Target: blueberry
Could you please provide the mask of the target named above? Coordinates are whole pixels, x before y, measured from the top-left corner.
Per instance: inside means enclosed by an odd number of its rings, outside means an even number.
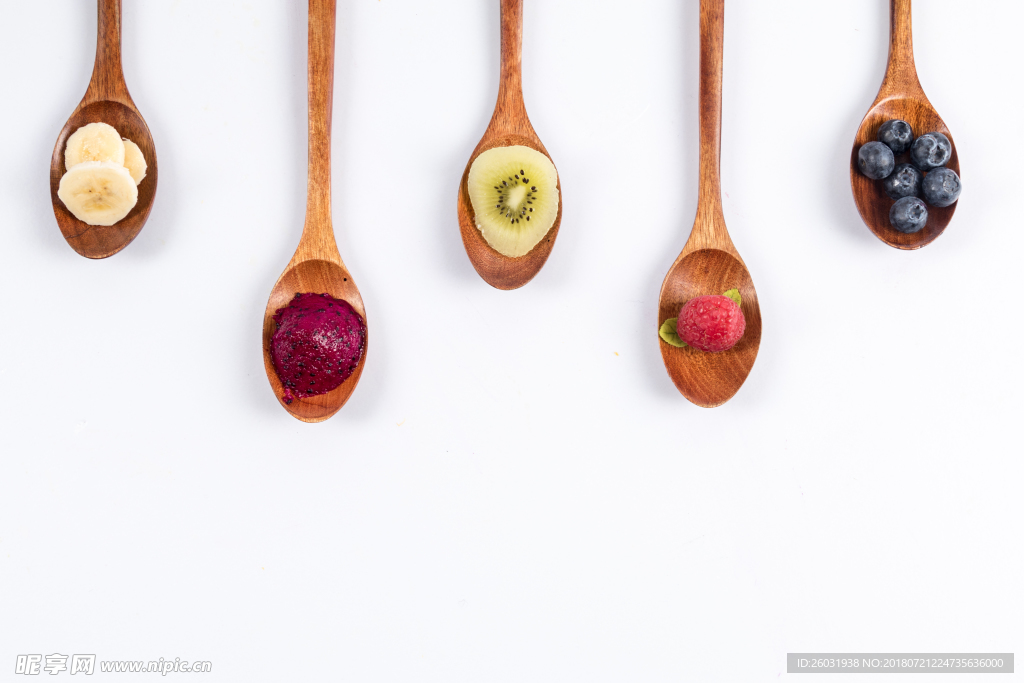
[[[911,164],[905,163],[897,165],[892,174],[883,180],[882,185],[887,195],[893,200],[911,196],[920,196],[923,174]]]
[[[937,132],[932,132],[918,137],[911,146],[911,160],[920,170],[925,171],[944,166],[949,161],[952,151],[952,145],[946,136]]]
[[[923,201],[916,197],[904,197],[894,203],[890,211],[890,222],[895,229],[904,233],[916,233],[926,225],[928,217],[927,207]]]
[[[889,147],[880,142],[872,141],[863,145],[858,152],[858,166],[861,173],[872,179],[883,179],[891,174],[895,165],[894,155]]]
[[[953,170],[946,168],[940,168],[929,172],[923,182],[923,192],[925,201],[931,206],[940,207],[947,207],[957,201],[961,191],[961,182],[958,176]]]
[[[914,139],[912,128],[907,122],[898,119],[886,121],[879,129],[877,139],[888,146],[896,156],[909,149]]]

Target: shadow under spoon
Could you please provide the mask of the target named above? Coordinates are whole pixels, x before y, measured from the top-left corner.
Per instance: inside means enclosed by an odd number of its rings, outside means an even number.
[[[734,288],[740,291],[746,326],[745,333],[736,346],[725,352],[707,353],[689,347],[679,348],[659,340],[665,367],[675,386],[690,402],[703,407],[713,407],[723,404],[735,395],[751,371],[759,349],[762,325],[757,296],[751,277],[726,228],[721,198],[720,167],[724,21],[724,0],[701,0],[700,4],[699,179],[697,215],[689,239],[665,277],[660,293],[658,328],[668,319],[678,316],[684,303],[697,296],[718,295]]]
[[[326,393],[308,397],[296,396],[290,404],[284,400],[284,387],[275,369],[271,354],[271,339],[275,330],[274,314],[278,309],[286,307],[298,293],[323,293],[348,302],[366,323],[365,309],[359,290],[341,258],[335,239],[331,215],[331,135],[336,8],[336,0],[309,0],[308,59],[308,91],[309,119],[307,207],[303,232],[296,252],[271,292],[265,313],[263,328],[263,350],[265,369],[272,389],[283,408],[296,418],[305,422],[320,422],[334,415],[349,399],[360,379],[368,350],[369,326],[366,327],[366,343],[355,369],[338,387]]]
[[[881,181],[872,180],[860,173],[857,161],[859,149],[866,143],[876,140],[879,127],[888,120],[900,119],[910,124],[915,136],[931,132],[940,132],[948,138],[952,147],[951,157],[946,167],[961,175],[955,142],[946,125],[925,95],[917,75],[913,54],[911,16],[911,0],[890,0],[890,41],[886,73],[877,96],[861,123],[851,151],[850,179],[855,203],[864,222],[879,239],[893,247],[906,250],[921,248],[937,238],[951,221],[957,202],[947,207],[928,207],[928,219],[925,227],[915,233],[903,233],[890,226],[889,212],[894,201],[886,195]]]
[[[557,184],[559,204],[555,222],[538,244],[528,253],[519,257],[508,257],[493,249],[482,236],[475,223],[475,216],[468,191],[468,176],[473,163],[480,154],[492,148],[520,145],[531,148],[551,158],[530,123],[523,100],[521,65],[523,13],[523,0],[501,0],[501,71],[497,103],[488,127],[467,163],[460,185],[457,206],[457,211],[461,234],[468,257],[479,275],[489,284],[498,289],[509,290],[521,287],[530,281],[544,265],[555,242],[562,218],[562,202],[560,177]]]
[[[77,253],[88,258],[99,259],[114,255],[130,244],[144,227],[153,205],[158,179],[158,165],[155,145],[148,126],[129,95],[123,74],[121,56],[121,0],[98,0],[97,47],[93,73],[85,95],[59,134],[53,153],[50,170],[51,198],[57,223],[66,241]],[[126,217],[111,226],[91,226],[77,219],[65,206],[58,196],[60,181],[66,171],[64,152],[68,138],[81,127],[94,122],[102,122],[114,127],[121,136],[135,142],[139,147],[148,165],[146,175],[138,187],[138,201]]]

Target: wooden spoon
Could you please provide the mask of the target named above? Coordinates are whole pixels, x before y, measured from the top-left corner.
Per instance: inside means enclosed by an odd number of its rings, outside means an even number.
[[[469,159],[460,186],[457,207],[459,224],[466,251],[475,269],[487,283],[498,289],[511,290],[525,285],[537,274],[548,258],[558,233],[562,215],[562,202],[560,177],[557,184],[559,203],[557,216],[553,225],[543,239],[528,253],[519,257],[506,257],[487,244],[475,224],[475,216],[468,192],[468,177],[472,164],[481,153],[496,147],[522,145],[550,156],[529,121],[522,94],[521,53],[522,44],[523,0],[501,0],[501,73],[497,103],[488,128]]]
[[[887,70],[876,99],[860,124],[851,153],[850,177],[854,198],[862,219],[876,236],[888,245],[901,249],[917,249],[930,243],[943,232],[953,216],[957,202],[948,207],[928,207],[928,220],[926,226],[916,233],[906,234],[898,231],[890,225],[889,212],[894,201],[885,194],[881,181],[873,180],[861,174],[857,164],[858,151],[863,144],[877,139],[878,128],[885,122],[892,119],[901,119],[910,124],[916,137],[929,132],[940,132],[950,139],[952,154],[946,167],[960,175],[957,151],[952,135],[939,115],[926,97],[918,78],[914,62],[911,26],[911,0],[890,0],[890,38]],[[897,158],[897,164],[910,159],[908,154]]]
[[[697,296],[722,294],[733,287],[740,291],[746,324],[745,333],[736,346],[726,352],[706,353],[688,347],[678,348],[659,340],[666,369],[677,388],[688,400],[701,407],[715,407],[729,400],[739,389],[747,377],[757,356],[761,335],[761,317],[756,293],[750,274],[731,240],[726,227],[721,200],[720,166],[721,110],[723,66],[724,0],[700,0],[700,80],[699,103],[700,130],[698,208],[695,222],[688,241],[665,277],[660,294],[658,328],[668,319],[677,317],[684,303]]]
[[[368,341],[356,368],[341,385],[327,393],[305,398],[295,397],[291,404],[285,403],[283,386],[274,367],[270,351],[271,338],[276,328],[273,316],[278,309],[287,306],[297,293],[325,293],[348,302],[366,322],[365,308],[356,284],[342,261],[335,240],[331,216],[331,133],[336,12],[336,0],[309,0],[308,19],[308,99],[309,113],[307,206],[304,228],[297,250],[270,294],[263,325],[263,352],[266,372],[272,388],[280,403],[291,415],[304,422],[320,422],[334,415],[348,400],[360,379],[365,363]]]
[[[154,142],[148,126],[129,95],[123,74],[121,56],[121,0],[97,0],[98,14],[97,47],[93,73],[85,95],[59,134],[52,156],[50,174],[52,203],[59,228],[71,247],[85,257],[97,259],[109,257],[123,249],[139,234],[147,220],[153,205],[158,179],[158,164]],[[116,129],[121,136],[134,142],[139,146],[148,165],[146,176],[138,187],[138,202],[127,216],[112,226],[91,226],[79,220],[69,212],[58,196],[60,180],[66,171],[64,154],[67,138],[81,127],[94,122],[107,123]]]

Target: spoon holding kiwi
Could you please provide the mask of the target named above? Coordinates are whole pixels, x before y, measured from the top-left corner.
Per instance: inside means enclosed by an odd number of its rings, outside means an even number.
[[[951,220],[957,203],[946,206],[928,206],[927,221],[922,229],[907,234],[894,228],[890,222],[890,211],[894,201],[885,194],[883,184],[862,174],[858,166],[858,153],[865,144],[878,140],[879,128],[889,120],[900,120],[910,124],[914,137],[933,132],[942,134],[948,139],[951,149],[950,157],[945,166],[960,176],[958,157],[953,137],[944,122],[926,96],[918,79],[913,53],[911,15],[911,0],[890,0],[890,37],[887,68],[882,84],[874,102],[860,124],[851,153],[850,179],[855,202],[862,218],[869,228],[880,240],[893,247],[906,250],[917,249],[927,245],[941,235]]]
[[[557,236],[562,214],[561,191],[557,172],[544,146],[531,125],[523,100],[521,64],[523,0],[501,0],[501,71],[497,103],[488,128],[470,158],[460,183],[457,211],[462,238],[471,263],[483,279],[495,288],[509,290],[521,287],[531,280],[546,262]]]
[[[296,252],[270,294],[263,323],[263,347],[265,367],[269,382],[282,407],[297,419],[306,422],[320,422],[334,415],[350,399],[363,371],[368,343],[365,308],[356,284],[340,257],[333,231],[331,205],[331,133],[336,15],[336,0],[309,0],[308,33],[308,180],[305,224]],[[295,343],[278,358],[282,365],[282,376],[275,365],[275,353],[281,354],[283,340],[274,338],[282,323],[274,318],[278,311],[295,314],[288,323],[297,322],[294,340],[303,346],[297,350]],[[349,350],[347,332],[334,325],[335,321],[354,320],[353,313],[358,316],[360,347]],[[314,393],[310,386],[320,386],[326,375],[345,376],[339,384],[324,393]],[[302,319],[308,322],[319,317],[327,324],[317,323],[318,327],[302,327]],[[316,305],[296,306],[304,300],[318,301]],[[332,354],[346,354],[343,366]],[[319,349],[311,348],[309,344],[321,344]]]
[[[121,58],[122,0],[97,0],[98,16],[96,54],[92,76],[85,95],[60,132],[52,155],[50,171],[51,197],[57,223],[68,244],[78,253],[88,258],[99,259],[109,257],[125,248],[142,230],[152,209],[158,178],[158,166],[154,142],[148,126],[130,96],[124,78]],[[124,197],[115,196],[109,199],[124,206],[125,213],[112,225],[86,223],[74,214],[59,196],[62,180],[68,171],[66,153],[69,140],[76,132],[90,124],[105,123],[115,145],[120,145],[119,137],[131,142],[136,154],[141,153],[141,179],[135,178],[135,188],[131,187],[131,175],[126,183],[133,196],[126,207]],[[94,176],[86,180],[92,183],[103,183],[111,178]],[[75,175],[92,175],[94,170],[80,167]],[[124,162],[124,151],[122,147],[118,164],[103,162],[117,166]],[[104,168],[96,173],[110,173],[112,168]],[[115,172],[113,181],[122,181]],[[88,183],[81,189],[88,191]],[[96,213],[102,213],[102,205]]]
[[[731,349],[715,353],[701,351],[691,347],[678,347],[659,340],[665,366],[676,387],[690,402],[703,407],[713,407],[723,404],[735,395],[751,371],[758,352],[761,335],[761,317],[756,293],[751,277],[726,228],[721,198],[720,165],[724,24],[724,0],[701,0],[700,4],[699,167],[698,205],[696,219],[688,240],[664,279],[660,294],[658,327],[679,315],[684,304],[695,298],[738,290],[745,327],[742,337]]]

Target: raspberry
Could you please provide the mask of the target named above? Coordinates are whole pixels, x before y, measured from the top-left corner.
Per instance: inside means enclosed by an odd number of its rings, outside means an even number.
[[[705,352],[721,352],[733,348],[743,336],[745,329],[745,319],[739,306],[729,297],[722,295],[706,295],[689,300],[682,308],[678,318],[677,331],[680,338],[688,345]]]

